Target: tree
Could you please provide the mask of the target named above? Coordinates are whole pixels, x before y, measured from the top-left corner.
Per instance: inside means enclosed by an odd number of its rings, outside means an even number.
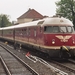
[[[0,17],[0,27],[5,27],[11,25],[11,22],[10,22],[8,17],[10,16],[8,16],[4,14],[5,15],[1,14]]]
[[[73,22],[74,26],[75,29],[75,0],[61,0],[57,2],[56,3],[57,8],[56,11],[58,13],[63,13],[63,15],[62,16],[67,18],[71,20]]]

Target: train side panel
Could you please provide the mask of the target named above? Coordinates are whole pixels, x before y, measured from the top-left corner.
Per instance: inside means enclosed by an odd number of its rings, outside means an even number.
[[[27,27],[19,28],[15,29],[15,41],[22,42],[30,45],[34,47],[38,47],[39,49],[39,46],[44,44],[43,40],[44,42],[43,35],[43,29],[39,28],[41,27],[30,26],[32,27]],[[40,29],[41,29],[41,30],[40,31]]]
[[[14,40],[13,35],[15,34],[13,32],[15,31],[12,29],[6,29],[8,30],[3,30],[3,38],[5,39]]]

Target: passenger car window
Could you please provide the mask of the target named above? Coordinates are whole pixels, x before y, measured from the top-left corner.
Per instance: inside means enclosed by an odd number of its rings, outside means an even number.
[[[36,28],[34,28],[34,35],[36,38]]]
[[[30,28],[28,28],[27,31],[27,35],[30,36]]]
[[[27,33],[27,29],[24,29],[24,34],[26,37]]]

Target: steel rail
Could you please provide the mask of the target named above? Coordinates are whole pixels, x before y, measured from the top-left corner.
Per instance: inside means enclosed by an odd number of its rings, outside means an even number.
[[[30,71],[33,75],[40,75],[26,63],[16,55],[12,52],[10,51],[8,51],[10,50],[1,44],[0,45],[0,46],[7,50],[10,54],[11,54],[20,62]]]
[[[5,71],[7,74],[8,75],[12,75],[6,64],[1,56],[0,55],[0,59]]]
[[[71,71],[71,72],[75,73],[75,69],[73,69],[70,67],[60,63],[56,61],[51,61],[54,63],[66,69],[67,70]]]

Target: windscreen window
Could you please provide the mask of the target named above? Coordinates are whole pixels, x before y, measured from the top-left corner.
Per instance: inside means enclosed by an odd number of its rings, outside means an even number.
[[[57,26],[45,26],[44,28],[44,32],[50,33],[55,32],[53,33],[58,33],[59,31],[59,27]]]
[[[61,26],[63,27],[60,27],[60,32],[65,32],[63,33],[67,32],[67,30],[65,26]]]
[[[44,28],[44,32],[47,33],[69,33],[73,32],[73,27],[71,26],[45,26]]]
[[[45,26],[44,28],[44,32],[50,33],[53,32],[53,27],[51,26]]]
[[[70,27],[67,27],[68,32],[72,32],[73,30],[73,28],[69,26]]]
[[[59,27],[58,26],[54,26],[53,28],[53,32],[56,33],[60,32],[59,31]]]

